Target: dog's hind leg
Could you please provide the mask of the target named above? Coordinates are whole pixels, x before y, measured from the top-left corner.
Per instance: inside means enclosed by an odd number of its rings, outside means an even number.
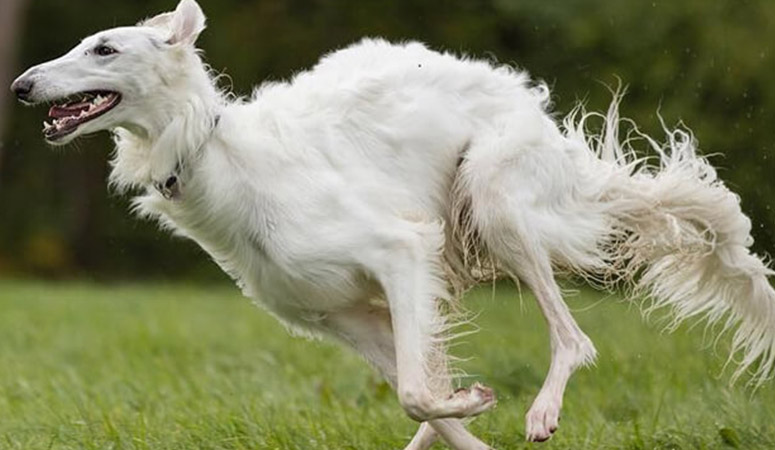
[[[567,382],[575,369],[594,360],[596,352],[591,341],[581,330],[574,320],[561,296],[560,290],[553,278],[547,257],[535,259],[520,258],[518,270],[518,275],[532,290],[547,322],[550,337],[551,359],[549,371],[543,385],[526,416],[526,435],[528,440],[540,442],[549,439],[558,427],[564,392]],[[516,254],[511,253],[511,262],[515,262]]]
[[[558,427],[559,418],[565,387],[573,371],[580,366],[590,363],[594,360],[596,352],[591,341],[581,330],[571,315],[562,298],[560,289],[553,277],[548,255],[529,248],[523,241],[530,239],[507,230],[501,230],[502,235],[498,238],[488,240],[488,246],[493,256],[503,264],[508,271],[517,276],[528,285],[533,292],[547,323],[550,337],[551,357],[549,372],[539,393],[526,416],[526,435],[528,440],[539,442],[549,439]]]
[[[386,308],[377,306],[360,306],[348,310],[330,314],[320,324],[327,333],[331,334],[355,349],[395,388],[397,383],[396,356],[389,312]],[[405,450],[428,450],[440,436],[454,450],[484,450],[490,448],[467,431],[462,421],[455,419],[438,419],[421,423],[418,431]]]
[[[493,132],[471,146],[461,167],[462,185],[470,205],[471,224],[487,250],[501,269],[525,282],[532,290],[547,322],[551,348],[551,364],[543,386],[526,416],[526,434],[529,441],[548,440],[557,428],[564,391],[568,380],[575,369],[594,360],[596,352],[590,340],[577,325],[562,298],[560,289],[554,279],[552,265],[552,252],[557,249],[574,251],[586,242],[584,223],[577,227],[577,216],[562,205],[563,195],[573,195],[573,190],[564,186],[573,173],[566,173],[565,158],[558,147],[553,147],[552,130],[541,128],[546,125],[531,114],[526,114],[501,128],[493,128]]]

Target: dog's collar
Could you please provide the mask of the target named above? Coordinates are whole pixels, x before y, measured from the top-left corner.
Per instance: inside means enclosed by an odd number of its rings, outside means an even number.
[[[178,161],[172,173],[162,182],[153,183],[155,188],[166,200],[178,198],[180,194],[180,181],[181,173],[186,169],[184,161]],[[212,127],[206,140],[201,144],[196,153],[198,153],[201,149],[209,140],[219,123],[221,117],[219,113],[214,118]]]

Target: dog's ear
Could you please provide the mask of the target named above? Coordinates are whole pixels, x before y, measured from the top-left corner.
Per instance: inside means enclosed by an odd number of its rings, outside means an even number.
[[[205,29],[205,17],[202,10],[195,0],[181,0],[175,11],[163,13],[140,22],[138,25],[163,29],[171,35],[167,42],[172,45],[179,44],[193,45],[197,39],[198,35]]]
[[[205,16],[201,8],[195,0],[181,0],[173,14],[170,24],[170,29],[172,33],[169,44],[184,44],[193,45],[201,32],[205,29]]]
[[[137,24],[139,26],[144,26],[148,27],[159,28],[167,30],[170,28],[170,23],[174,14],[173,12],[165,12],[167,13],[162,13],[150,18],[146,19],[142,21]]]

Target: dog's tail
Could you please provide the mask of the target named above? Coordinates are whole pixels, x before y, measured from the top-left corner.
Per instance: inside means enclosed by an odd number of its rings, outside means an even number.
[[[758,257],[750,252],[752,241],[750,220],[741,210],[738,196],[728,189],[705,158],[697,154],[696,142],[686,129],[667,130],[667,142],[662,144],[638,131],[632,122],[618,117],[618,106],[621,96],[617,92],[606,115],[589,113],[579,106],[563,120],[564,134],[579,162],[579,175],[595,195],[595,203],[602,207],[609,222],[607,235],[598,244],[600,266],[580,268],[588,277],[591,273],[608,286],[625,284],[634,298],[649,298],[647,311],[666,306],[673,310],[673,326],[688,318],[704,318],[711,324],[720,324],[724,331],[734,329],[729,360],[739,363],[732,377],[733,381],[752,368],[751,384],[757,385],[772,376],[775,366],[775,293],[767,278],[775,273]],[[586,126],[590,119],[602,119],[603,127],[599,134],[587,134]],[[639,155],[633,148],[634,141],[644,142],[652,157]],[[625,125],[631,130],[620,141],[620,131]]]

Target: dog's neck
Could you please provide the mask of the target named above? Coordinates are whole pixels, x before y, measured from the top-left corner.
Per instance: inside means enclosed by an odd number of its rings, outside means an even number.
[[[170,169],[169,165],[166,160],[168,157],[165,153],[151,150],[152,163],[151,164],[151,180],[155,189],[167,200],[179,199],[183,185],[189,177],[193,165],[212,136],[220,120],[220,114],[217,114],[212,117],[212,121],[209,132],[203,138],[200,144],[190,148],[187,152],[178,156],[175,161],[174,167]],[[155,144],[158,148],[159,143]]]
[[[111,184],[120,190],[157,188],[165,197],[174,198],[179,192],[186,170],[190,169],[213,134],[225,102],[214,86],[204,68],[200,66],[178,88],[179,96],[175,97],[175,91],[170,91],[165,102],[160,103],[157,109],[133,123],[114,129],[116,152],[112,163]]]

